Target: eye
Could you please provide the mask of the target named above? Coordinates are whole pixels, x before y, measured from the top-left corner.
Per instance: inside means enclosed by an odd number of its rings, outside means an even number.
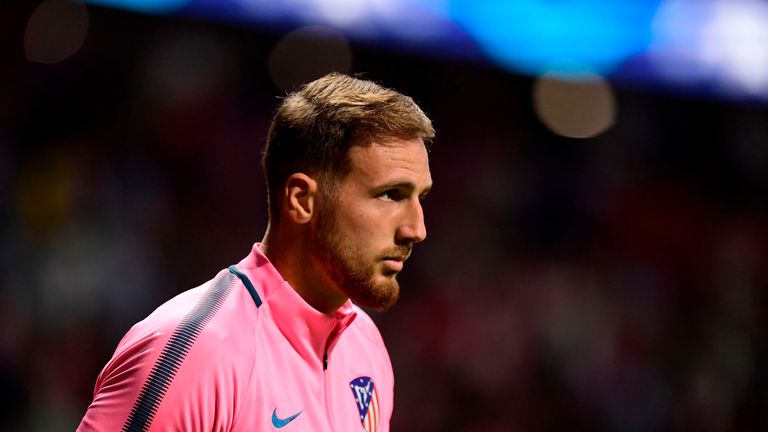
[[[404,198],[403,194],[400,190],[396,189],[389,189],[380,193],[377,197],[378,198],[388,201],[399,201]]]

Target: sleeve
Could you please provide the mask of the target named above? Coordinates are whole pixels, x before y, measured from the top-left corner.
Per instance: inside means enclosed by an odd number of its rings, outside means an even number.
[[[248,340],[241,338],[237,321],[232,320],[237,314],[231,312],[237,303],[227,301],[234,285],[235,277],[225,270],[209,283],[181,294],[160,307],[143,321],[135,325],[121,341],[112,358],[101,372],[95,386],[94,397],[77,431],[226,431],[231,429],[236,413],[237,389],[249,359],[242,347]]]
[[[151,367],[157,360],[159,354],[156,345],[162,346],[162,335],[156,333],[145,337],[133,342],[126,342],[128,335],[121,341],[112,358],[98,376],[94,390],[94,398],[79,426],[77,431],[108,431],[129,430],[127,421],[134,406],[149,375]]]
[[[93,400],[79,426],[77,431],[225,431],[231,429],[235,416],[234,404],[237,374],[215,335],[204,334],[186,346],[184,332],[176,330],[169,335],[162,331],[154,331],[139,338],[121,342],[113,357],[100,374],[95,385]]]

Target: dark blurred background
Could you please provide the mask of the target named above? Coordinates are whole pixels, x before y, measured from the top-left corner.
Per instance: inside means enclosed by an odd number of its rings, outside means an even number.
[[[723,13],[724,2],[706,2],[708,37],[668,36],[676,29],[689,31],[693,21],[674,21],[690,1],[615,2],[640,21],[640,44],[610,55],[583,51],[616,34],[584,36],[593,28],[633,28],[607,13],[602,1],[520,1],[532,10],[503,9],[502,2],[488,2],[486,21],[469,22],[483,2],[421,2],[467,11],[463,17],[435,18],[428,8],[390,19],[391,28],[411,31],[405,37],[342,14],[357,3],[330,0],[326,17],[292,15],[252,0],[251,16],[223,1],[167,2],[163,9],[102,0],[99,5],[50,0],[2,5],[0,15],[0,429],[14,431],[73,430],[91,400],[94,381],[124,332],[164,301],[211,278],[220,269],[240,260],[263,234],[266,223],[265,191],[258,160],[271,116],[285,92],[331,70],[359,74],[412,96],[434,120],[438,135],[430,154],[435,188],[425,203],[429,239],[419,246],[401,278],[402,299],[389,313],[373,314],[388,345],[396,373],[394,431],[758,431],[768,427],[768,346],[765,309],[768,271],[768,23],[765,2],[743,0]],[[497,47],[475,29],[489,29],[494,18],[504,31],[542,25],[529,34],[504,33]],[[534,7],[571,4],[572,10],[549,16]],[[568,23],[591,16],[605,21],[569,30]],[[659,33],[674,41],[659,46]]]

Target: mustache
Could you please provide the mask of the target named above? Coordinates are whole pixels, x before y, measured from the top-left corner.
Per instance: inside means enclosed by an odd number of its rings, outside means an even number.
[[[379,257],[379,259],[389,259],[393,258],[399,260],[404,261],[408,259],[412,253],[413,247],[409,245],[405,245],[385,250]]]

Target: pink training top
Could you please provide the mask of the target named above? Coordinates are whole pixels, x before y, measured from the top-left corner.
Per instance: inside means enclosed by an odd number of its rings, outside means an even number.
[[[349,300],[333,315],[324,314],[309,306],[283,278],[261,252],[257,243],[249,256],[203,285],[176,296],[130,329],[97,379],[93,399],[77,431],[275,431],[388,431],[392,412],[394,379],[390,359],[376,326],[367,314]]]

